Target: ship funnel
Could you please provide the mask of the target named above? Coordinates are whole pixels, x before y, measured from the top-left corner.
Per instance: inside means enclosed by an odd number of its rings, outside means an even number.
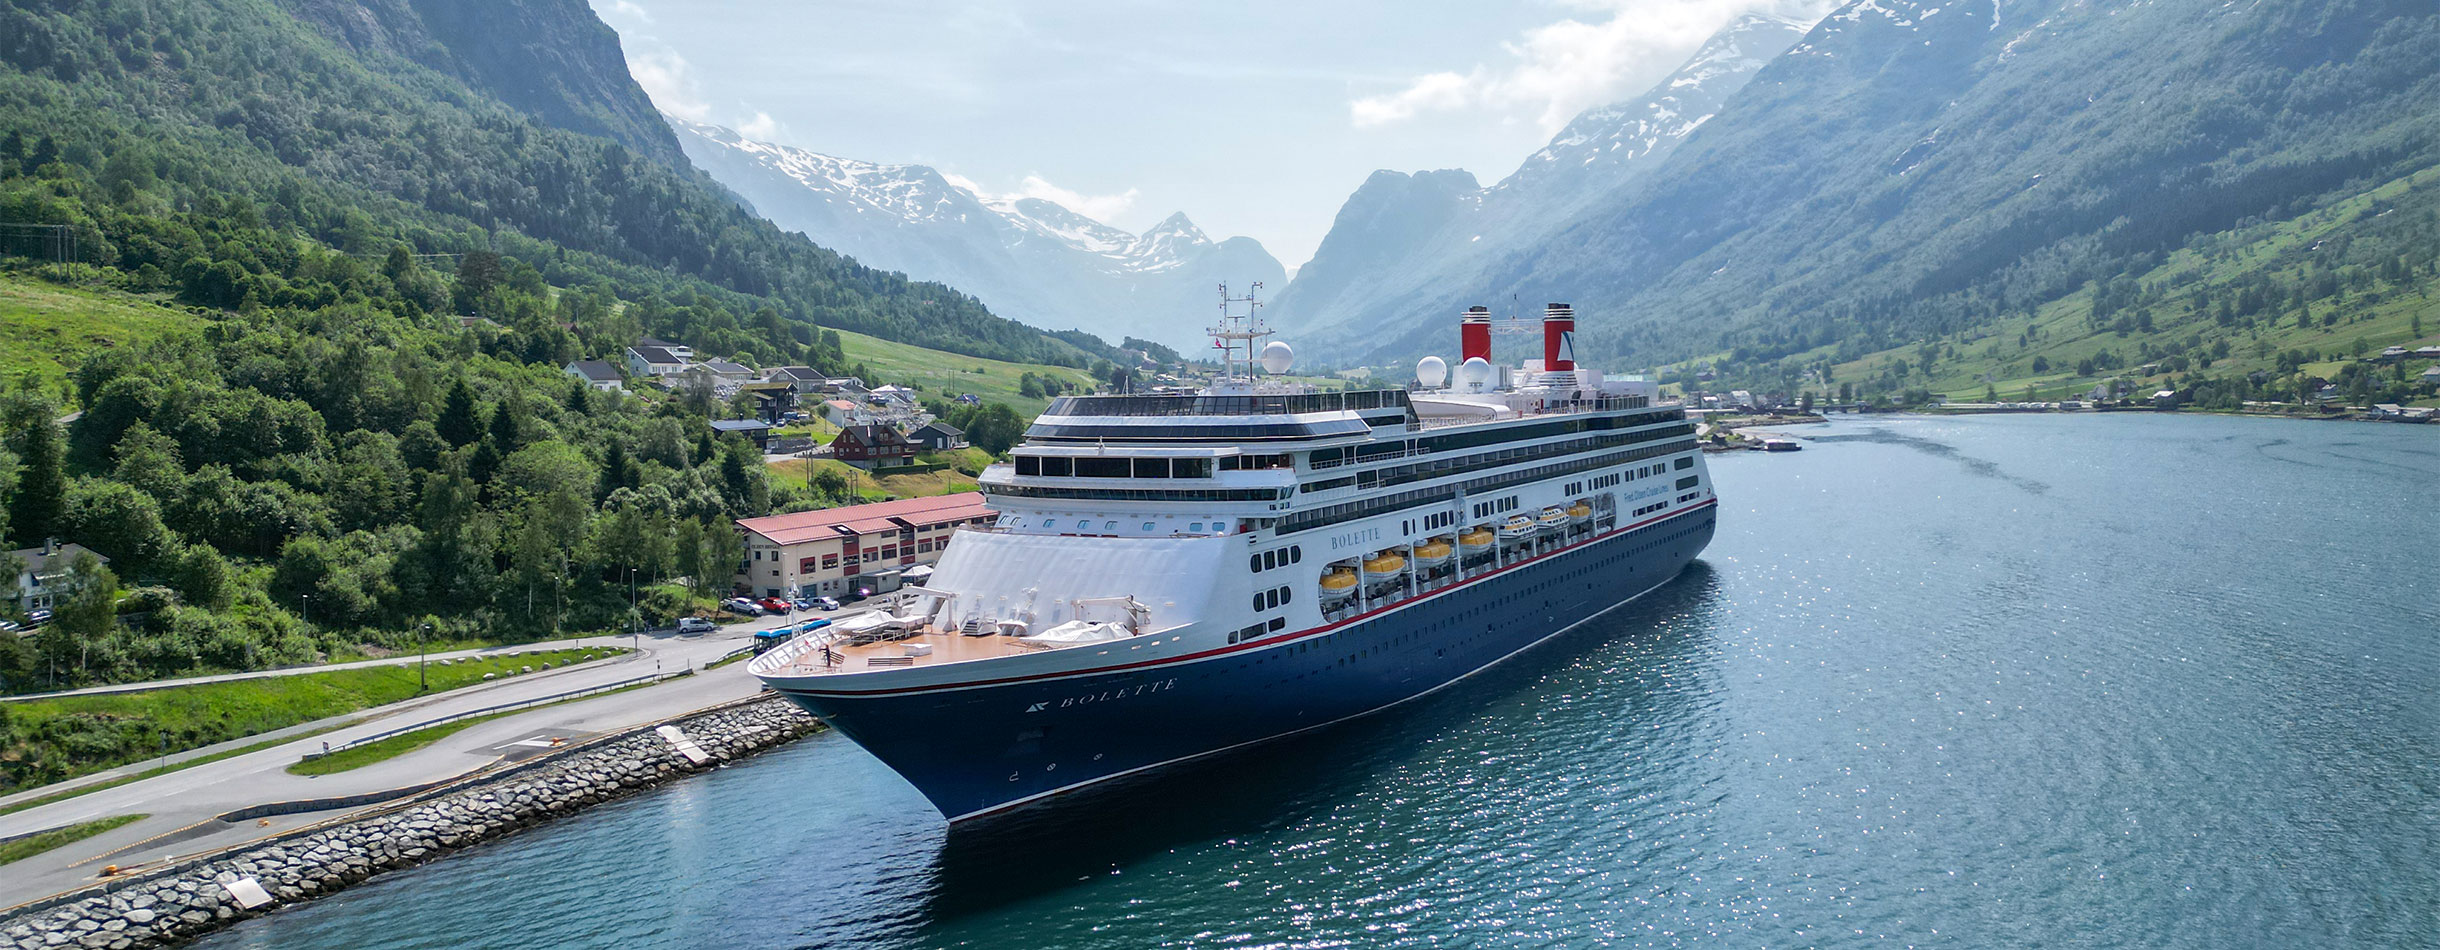
[[[1473,358],[1481,358],[1488,362],[1491,356],[1491,316],[1487,306],[1472,306],[1466,311],[1461,322],[1461,346],[1460,363]]]
[[[1544,340],[1543,369],[1547,372],[1571,371],[1576,367],[1573,360],[1572,339],[1575,325],[1572,307],[1569,303],[1551,303],[1546,306],[1544,321]]]

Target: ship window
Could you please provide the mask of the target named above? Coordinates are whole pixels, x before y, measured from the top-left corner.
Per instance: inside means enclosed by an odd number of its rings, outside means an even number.
[[[1198,459],[1172,459],[1172,476],[1179,478],[1208,478],[1212,476],[1212,460],[1207,458]]]
[[[1170,478],[1169,460],[1162,458],[1137,458],[1132,461],[1133,478]]]
[[[1022,476],[1037,476],[1041,474],[1041,458],[1034,456],[1018,455],[1014,461],[1016,474]]]
[[[1076,477],[1105,478],[1128,478],[1131,471],[1130,460],[1125,458],[1086,457],[1074,459]]]
[[[1046,457],[1041,459],[1041,474],[1045,476],[1069,476],[1073,474],[1072,467],[1072,460],[1064,457]]]
[[[1201,533],[1205,531],[1205,523],[1201,522],[1192,522],[1189,529],[1191,533]]]
[[[1277,631],[1283,629],[1285,625],[1285,617],[1271,619],[1268,623],[1267,629],[1271,631]]]
[[[1679,470],[1683,470],[1692,467],[1694,460],[1692,457],[1682,457],[1674,460],[1674,467]]]
[[[1289,549],[1291,563],[1296,563],[1301,562],[1301,546],[1293,546]]]
[[[1676,489],[1681,490],[1691,488],[1699,483],[1699,476],[1686,476],[1677,480],[1676,485]]]
[[[1113,521],[1105,521],[1105,530],[1113,532],[1117,530],[1117,522]]]
[[[1142,530],[1149,532],[1155,529],[1155,522],[1144,522],[1142,525]]]
[[[1249,555],[1249,572],[1259,572],[1263,569],[1261,563],[1261,559],[1259,555]]]
[[[1263,593],[1257,593],[1252,598],[1252,609],[1259,611],[1265,609]]]

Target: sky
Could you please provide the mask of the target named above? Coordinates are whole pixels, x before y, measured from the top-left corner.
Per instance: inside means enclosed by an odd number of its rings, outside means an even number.
[[[858,160],[929,165],[981,192],[1047,197],[1109,224],[1140,231],[1181,210],[1214,238],[1253,236],[1292,270],[1310,258],[1346,197],[1374,171],[1465,168],[1488,184],[1506,175],[1579,111],[1640,93],[1681,63],[1705,38],[1736,16],[1822,0],[1406,0],[1255,0],[1194,4],[1087,0],[935,3],[924,0],[590,0],[598,16],[619,32],[632,74],[664,112],[739,129],[754,138]]]

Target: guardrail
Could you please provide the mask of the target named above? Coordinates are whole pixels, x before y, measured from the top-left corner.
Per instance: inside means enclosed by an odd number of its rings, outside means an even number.
[[[636,678],[510,703],[500,704],[427,720],[344,742],[319,752],[308,752],[301,758],[311,761],[340,751],[460,720],[524,708],[691,675],[695,672],[690,668],[682,671],[656,673]]]

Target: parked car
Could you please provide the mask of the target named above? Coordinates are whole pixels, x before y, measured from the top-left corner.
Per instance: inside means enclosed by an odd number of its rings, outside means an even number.
[[[731,612],[747,616],[760,616],[763,612],[762,608],[753,600],[742,597],[736,597],[723,602],[724,607]]]
[[[791,602],[794,609],[800,611],[809,611],[815,609],[813,602],[809,599],[800,597]]]
[[[820,596],[812,599],[812,609],[831,611],[840,610],[842,605],[837,599],[829,596]]]
[[[53,617],[52,611],[48,609],[38,609],[28,613],[27,627],[38,627],[47,624]]]
[[[776,597],[767,597],[755,602],[765,611],[771,613],[786,613],[792,608],[789,602]]]
[[[11,633],[18,632],[21,628],[19,624],[15,621],[6,619],[0,619],[0,633]]]
[[[678,633],[685,635],[709,633],[716,629],[716,625],[708,618],[690,616],[682,618],[678,621],[676,628]]]

